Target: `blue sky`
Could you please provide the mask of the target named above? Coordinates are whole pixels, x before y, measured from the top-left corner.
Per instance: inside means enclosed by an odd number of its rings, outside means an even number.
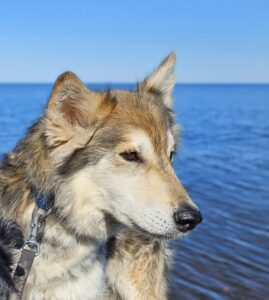
[[[141,79],[152,70],[167,53],[174,50],[178,55],[177,82],[269,82],[269,0],[259,0],[161,0],[130,0],[114,1],[60,0],[32,1],[10,0],[1,2],[0,15],[0,82],[53,82],[62,71],[71,70],[78,74],[84,82],[133,82]]]

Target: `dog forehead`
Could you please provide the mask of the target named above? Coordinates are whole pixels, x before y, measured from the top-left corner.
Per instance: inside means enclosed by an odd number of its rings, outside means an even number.
[[[171,110],[162,103],[158,97],[150,94],[131,91],[114,90],[116,91],[111,91],[111,95],[117,99],[117,111],[119,115],[123,117],[126,121],[136,125],[140,124],[140,127],[149,128],[153,128],[154,125],[158,125],[158,129],[164,129],[166,133],[168,129],[173,123],[172,117]]]
[[[113,95],[117,100],[117,121],[121,120],[122,125],[132,140],[136,143],[142,145],[150,152],[154,150],[159,153],[168,151],[166,150],[172,147],[175,142],[174,132],[173,128],[175,124],[171,110],[160,101],[153,96],[148,94],[124,91],[113,91]]]

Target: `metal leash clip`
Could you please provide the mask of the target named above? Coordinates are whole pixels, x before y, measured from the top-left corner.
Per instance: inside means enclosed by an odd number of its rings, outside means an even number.
[[[32,267],[33,261],[34,263],[34,258],[40,255],[40,243],[44,232],[45,224],[46,219],[51,212],[53,208],[52,201],[49,202],[51,203],[50,207],[45,206],[47,203],[45,198],[41,195],[36,194],[36,205],[32,213],[32,217],[30,225],[30,234],[22,250],[16,269],[14,273],[13,280],[17,290],[18,299],[23,299],[23,292],[27,279]],[[21,268],[25,272],[21,275]]]
[[[33,211],[32,216],[31,224],[30,225],[30,234],[25,244],[32,250],[34,247],[35,251],[35,256],[39,256],[40,252],[40,244],[39,242],[42,236],[44,231],[44,227],[46,219],[50,212],[51,211],[46,211],[43,209],[39,208],[36,206]]]

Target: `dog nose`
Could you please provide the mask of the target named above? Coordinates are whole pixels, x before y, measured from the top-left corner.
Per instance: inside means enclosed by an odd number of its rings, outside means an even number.
[[[198,224],[202,222],[203,218],[202,219],[202,215],[199,210],[195,209],[187,209],[178,211],[174,214],[174,218],[179,230],[179,231],[184,232],[194,229]]]

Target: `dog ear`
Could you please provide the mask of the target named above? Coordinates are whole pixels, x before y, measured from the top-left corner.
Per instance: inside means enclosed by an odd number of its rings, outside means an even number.
[[[80,141],[76,141],[76,148],[83,145],[90,135],[96,128],[110,113],[116,105],[115,99],[111,97],[109,93],[105,94],[95,93],[87,88],[76,75],[70,72],[66,72],[59,77],[54,85],[53,90],[48,103],[45,115],[46,138],[49,146],[53,148],[59,147],[76,138],[76,139],[80,138]]]
[[[165,58],[158,68],[154,70],[152,74],[148,77],[141,83],[138,84],[138,91],[148,92],[158,96],[162,99],[165,105],[171,108],[172,102],[172,93],[175,83],[175,76],[174,72],[176,60],[176,56],[173,52]]]

